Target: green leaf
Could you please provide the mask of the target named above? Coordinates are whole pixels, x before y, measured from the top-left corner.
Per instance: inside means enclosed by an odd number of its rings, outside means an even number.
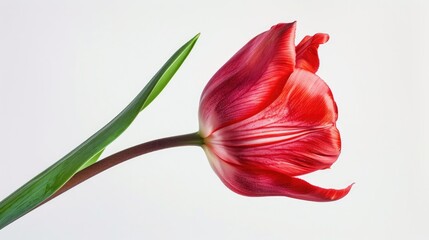
[[[1,229],[38,206],[42,202],[53,194],[60,188],[78,171],[88,166],[97,160],[102,151],[124,131],[132,122],[136,117],[140,111],[150,104],[166,85],[184,61],[192,49],[200,34],[198,34],[184,45],[168,60],[143,89],[133,100],[127,107],[105,126],[80,145],[54,164],[31,180],[0,202],[0,229]]]

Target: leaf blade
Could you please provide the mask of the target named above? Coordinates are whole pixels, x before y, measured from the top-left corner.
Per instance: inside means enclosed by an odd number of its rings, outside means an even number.
[[[199,35],[196,36],[183,45],[179,50],[177,50],[126,108],[120,112],[117,116],[101,129],[65,156],[25,184],[10,195],[0,202],[0,229],[1,229],[30,211],[58,190],[62,186],[78,171],[83,167],[90,165],[93,160],[113,141],[131,124],[141,110],[142,110],[152,102],[173,76],[189,54],[196,42]]]

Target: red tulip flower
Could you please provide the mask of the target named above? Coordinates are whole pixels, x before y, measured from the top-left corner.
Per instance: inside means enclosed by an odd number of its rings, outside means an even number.
[[[318,46],[328,41],[329,35],[320,33],[305,37],[296,47],[294,43],[295,23],[279,24],[255,37],[233,56],[212,78],[202,93],[199,110],[200,134],[204,139],[204,148],[213,169],[227,187],[237,193],[248,196],[283,196],[314,201],[333,201],[343,197],[351,190],[351,185],[343,189],[327,189],[315,186],[297,177],[297,176],[328,168],[334,163],[340,154],[341,146],[340,134],[336,127],[337,107],[330,89],[322,79],[315,74],[319,67]]]
[[[142,110],[156,98],[189,54],[198,38],[198,34],[178,49],[127,107],[105,126],[68,154],[0,202],[0,230],[17,219],[75,186],[103,171],[135,157],[154,151],[172,147],[187,146],[202,146],[208,156],[211,166],[226,186],[237,193],[248,196],[286,196],[299,199],[315,201],[332,201],[344,197],[351,190],[351,185],[343,189],[328,189],[315,186],[297,177],[301,175],[328,168],[337,160],[341,149],[341,141],[336,122],[338,116],[337,107],[330,89],[322,79],[315,74],[319,67],[318,46],[328,41],[328,35],[319,33],[312,36],[306,36],[296,47],[294,43],[295,31],[295,23],[277,25],[255,37],[240,50],[212,77],[201,96],[199,112],[200,132],[153,140],[123,150],[98,161],[98,159],[105,148],[125,130]]]

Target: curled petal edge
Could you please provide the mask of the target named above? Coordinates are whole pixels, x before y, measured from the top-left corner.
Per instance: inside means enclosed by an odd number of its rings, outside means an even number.
[[[338,200],[346,196],[352,188],[353,184],[351,184],[347,187],[342,189],[334,189],[322,188],[311,184],[301,179],[277,172],[248,166],[233,164],[222,160],[210,152],[210,149],[204,148],[213,169],[226,186],[233,191],[241,195],[253,197],[270,196],[284,196],[304,200],[322,202],[326,202]]]
[[[296,67],[304,69],[313,73],[316,73],[319,67],[320,61],[319,62],[318,49],[319,45],[326,43],[329,39],[329,35],[322,33],[318,33],[313,36],[308,36],[304,37],[300,43],[296,47]]]

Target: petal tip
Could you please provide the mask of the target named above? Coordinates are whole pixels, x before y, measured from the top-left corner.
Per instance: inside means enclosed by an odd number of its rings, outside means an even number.
[[[337,189],[332,189],[331,195],[329,196],[330,200],[331,201],[335,201],[341,199],[347,195],[350,191],[352,187],[355,183],[353,183],[351,184],[345,188],[344,189],[340,189],[336,190]]]
[[[318,42],[319,44],[323,44],[329,41],[330,38],[329,34],[323,33],[319,33],[314,36],[317,36],[319,38]]]
[[[281,28],[286,28],[284,29],[293,28],[291,29],[295,30],[297,22],[298,21],[292,21],[294,22],[286,23],[279,23],[275,25],[274,24],[271,28],[271,30]]]

